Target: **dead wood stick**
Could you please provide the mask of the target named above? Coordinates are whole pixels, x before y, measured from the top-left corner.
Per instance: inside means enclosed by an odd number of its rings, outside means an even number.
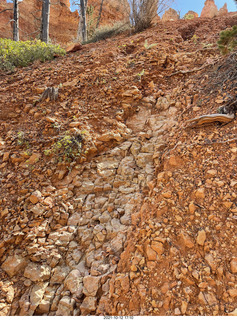
[[[169,74],[169,77],[179,74],[186,74],[199,71],[206,67],[208,64],[207,64],[203,65],[203,66],[199,68],[195,68],[191,70],[185,71],[180,70],[171,74],[170,76]]]
[[[181,74],[186,74],[196,72],[201,70],[204,69],[204,68],[212,65],[219,61],[219,59],[217,59],[211,63],[207,63],[198,68],[195,68],[191,70],[184,71],[180,70],[169,75],[167,76],[170,77],[174,75]]]
[[[212,123],[216,122],[227,123],[233,120],[235,116],[234,114],[213,114],[209,115],[204,115],[187,121],[187,123],[189,123],[191,124],[187,127],[194,127]]]

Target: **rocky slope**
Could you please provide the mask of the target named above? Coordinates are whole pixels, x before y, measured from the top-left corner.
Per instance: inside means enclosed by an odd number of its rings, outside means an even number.
[[[217,315],[236,314],[237,290],[236,284],[237,264],[236,234],[235,230],[237,213],[236,202],[236,119],[224,127],[216,124],[199,128],[187,128],[187,120],[203,114],[213,113],[231,95],[236,94],[236,88],[218,80],[218,73],[227,58],[220,55],[215,43],[220,31],[236,23],[236,13],[229,16],[160,23],[154,28],[130,37],[124,35],[102,42],[84,46],[80,52],[43,64],[37,63],[30,67],[18,70],[12,75],[2,75],[0,79],[1,102],[0,107],[1,197],[0,222],[0,315]],[[60,163],[60,155],[54,147],[66,135],[77,139],[83,134],[86,153],[69,165]],[[59,98],[55,101],[37,101],[44,88],[59,86]]]

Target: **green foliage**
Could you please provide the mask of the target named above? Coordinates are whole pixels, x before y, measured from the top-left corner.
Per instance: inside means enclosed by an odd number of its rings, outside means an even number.
[[[45,156],[54,155],[57,157],[57,162],[64,162],[69,163],[76,160],[76,159],[82,155],[82,150],[84,139],[83,133],[79,134],[78,134],[74,136],[67,132],[65,132],[53,145],[51,149],[48,149],[44,151]]]
[[[158,45],[156,43],[152,44],[149,45],[146,39],[144,45],[144,46],[146,50],[148,50],[156,46]]]
[[[231,28],[233,29],[229,29],[221,31],[220,36],[220,37],[217,43],[220,50],[222,54],[226,54],[229,52],[234,50],[234,49],[237,45],[237,25],[236,25]]]
[[[189,19],[187,20],[194,19],[194,15],[192,14],[184,14],[186,15],[182,18],[185,19]]]
[[[142,76],[145,74],[145,70],[144,69],[139,73],[137,74],[138,80],[141,81]]]
[[[29,140],[26,135],[25,132],[21,131],[20,130],[17,134],[17,145],[26,147],[28,149],[30,146]]]
[[[27,66],[31,64],[36,60],[41,60],[39,61],[44,62],[47,60],[52,60],[55,55],[65,55],[65,50],[56,45],[48,44],[44,43],[39,40],[31,41],[21,41],[17,42],[9,39],[0,39],[0,70],[8,71],[7,70],[13,71],[15,67],[23,67]]]
[[[199,38],[196,34],[194,34],[191,39],[196,45]]]
[[[104,39],[110,38],[117,35],[130,29],[130,25],[128,23],[124,23],[118,22],[113,25],[110,25],[102,26],[96,29],[95,30],[93,34],[86,43],[91,43],[96,42],[102,40],[106,40]]]

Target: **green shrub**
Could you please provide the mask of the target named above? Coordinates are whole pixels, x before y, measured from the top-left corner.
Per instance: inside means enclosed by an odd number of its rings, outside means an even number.
[[[184,19],[191,20],[189,19],[194,19],[194,15],[192,14],[184,14],[186,15],[182,18]]]
[[[15,67],[23,67],[27,66],[31,64],[36,60],[41,60],[39,61],[44,62],[47,60],[52,60],[55,55],[65,55],[65,50],[56,45],[48,44],[44,43],[39,40],[31,41],[21,41],[17,42],[9,39],[0,39],[0,70],[8,70],[13,71]]]
[[[60,136],[56,142],[53,145],[51,149],[47,149],[43,152],[46,156],[53,155],[56,157],[56,162],[60,162],[69,163],[76,160],[76,159],[82,155],[83,151],[82,152],[84,141],[84,134],[82,131],[81,133],[76,135],[72,135],[68,132],[66,132],[61,136]]]
[[[226,54],[229,52],[234,50],[234,49],[237,45],[237,25],[236,25],[231,28],[233,29],[229,29],[221,31],[220,36],[220,38],[217,43],[220,50],[221,50],[222,54]]]
[[[86,43],[90,43],[95,42],[109,38],[119,34],[126,31],[130,29],[130,25],[128,23],[124,23],[118,22],[113,25],[109,25],[98,27],[100,28],[95,29],[94,33],[91,37]]]

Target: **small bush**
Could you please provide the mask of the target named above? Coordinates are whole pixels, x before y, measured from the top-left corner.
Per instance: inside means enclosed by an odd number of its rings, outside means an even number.
[[[130,25],[126,22],[124,23],[118,22],[111,26],[111,25],[102,26],[95,30],[93,35],[91,37],[86,43],[90,43],[95,42],[102,40],[107,40],[105,39],[110,38],[117,35],[130,29]]]
[[[75,136],[70,134],[69,132],[65,132],[62,136],[59,137],[58,141],[55,142],[51,149],[44,150],[44,154],[47,156],[52,155],[56,156],[56,162],[60,162],[69,163],[76,160],[76,159],[82,155],[82,151],[84,140],[84,138],[83,133],[75,135]]]
[[[17,42],[9,39],[0,39],[0,70],[8,71],[7,70],[13,71],[15,67],[23,67],[27,66],[31,64],[36,60],[41,60],[39,61],[44,62],[47,60],[52,60],[55,55],[65,55],[65,50],[56,45],[48,44],[44,43],[39,40],[31,41],[21,41]]]
[[[220,50],[221,50],[222,54],[226,54],[229,52],[234,50],[234,49],[237,45],[237,25],[236,25],[231,28],[233,29],[229,29],[221,31],[220,36],[220,38],[217,43]]]
[[[182,19],[188,19],[186,20],[194,19],[194,15],[192,14],[185,14],[184,18]]]
[[[133,26],[134,26],[135,32],[140,32],[150,27],[152,23],[152,21],[155,17],[157,15],[158,7],[158,2],[160,1],[154,0],[130,0],[131,14],[131,18]]]

